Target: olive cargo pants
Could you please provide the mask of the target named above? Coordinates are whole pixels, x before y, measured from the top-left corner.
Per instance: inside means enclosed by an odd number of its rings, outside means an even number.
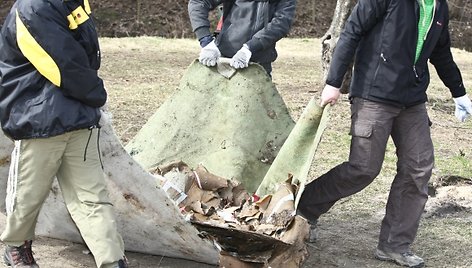
[[[416,235],[421,215],[428,197],[427,190],[427,185],[432,173],[434,161],[433,145],[431,140],[429,120],[425,104],[422,104],[407,108],[402,108],[366,100],[359,98],[353,98],[351,106],[351,146],[349,160],[335,167],[317,179],[306,185],[298,206],[298,211],[309,220],[313,221],[332,207],[336,201],[360,191],[370,184],[380,172],[384,158],[388,139],[390,135],[396,147],[397,161],[397,173],[392,183],[386,207],[386,213],[382,222],[378,247],[381,249],[400,253],[408,251]]]
[[[16,246],[23,244],[25,240],[33,240],[37,220],[42,204],[48,196],[54,179],[56,177],[62,192],[64,201],[70,214],[87,245],[93,254],[98,267],[111,267],[124,256],[124,243],[117,229],[113,208],[109,200],[104,175],[99,157],[97,136],[99,131],[95,128],[91,130],[86,129],[74,131],[48,138],[30,139],[15,141],[15,147],[12,154],[10,172],[8,181],[6,202],[7,216],[5,229],[1,236],[1,240],[6,244]]]

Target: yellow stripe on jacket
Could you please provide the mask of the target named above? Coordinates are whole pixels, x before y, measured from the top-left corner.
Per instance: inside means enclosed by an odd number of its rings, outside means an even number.
[[[87,13],[82,6],[80,6],[78,7],[72,11],[70,15],[67,16],[67,18],[69,22],[69,28],[72,30],[76,29],[79,25],[83,23],[89,19],[89,17]],[[88,5],[87,9],[91,9],[90,8]]]
[[[90,5],[88,0],[84,0],[84,8],[87,13],[87,14],[91,14],[91,10]]]
[[[52,83],[60,88],[61,82],[61,76],[59,68],[55,62],[52,58],[41,46],[34,38],[28,30],[24,24],[19,16],[18,12],[16,12],[16,29],[17,41],[19,48],[24,56],[29,60],[38,71]]]

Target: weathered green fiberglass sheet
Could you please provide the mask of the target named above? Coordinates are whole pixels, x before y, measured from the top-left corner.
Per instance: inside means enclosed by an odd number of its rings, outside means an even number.
[[[265,176],[256,193],[261,196],[275,192],[278,185],[286,180],[291,173],[294,182],[299,182],[301,188],[298,192],[297,198],[295,204],[298,205],[298,200],[306,181],[319,143],[323,132],[326,127],[328,118],[329,105],[323,108],[318,105],[318,100],[312,98],[299,119]]]
[[[237,72],[229,79],[219,74],[216,67],[208,68],[194,60],[183,76],[177,91],[163,103],[133,139],[127,144],[126,149],[133,158],[145,168],[149,169],[172,161],[181,160],[194,168],[201,162],[211,173],[228,178],[234,178],[242,182],[249,192],[254,192],[260,184],[270,165],[295,124],[291,117],[285,104],[268,75],[262,67],[255,64]]]

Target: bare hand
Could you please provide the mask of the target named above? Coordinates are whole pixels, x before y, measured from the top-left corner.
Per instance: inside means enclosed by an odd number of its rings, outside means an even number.
[[[327,84],[324,88],[321,95],[321,102],[320,104],[323,108],[326,104],[330,103],[328,104],[334,105],[337,101],[340,95],[340,88],[337,88]]]

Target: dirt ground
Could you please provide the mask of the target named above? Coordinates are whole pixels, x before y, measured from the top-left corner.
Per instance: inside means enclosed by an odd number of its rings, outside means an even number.
[[[446,89],[435,75],[429,91],[430,101],[427,107],[433,124],[432,130],[436,151],[436,163],[431,186],[431,193],[437,192],[429,200],[413,250],[424,258],[428,267],[472,267],[472,147],[472,120],[459,124],[453,115],[454,105]],[[193,40],[143,37],[139,38],[111,39],[101,39],[103,60],[101,73],[109,93],[108,105],[114,116],[113,125],[123,144],[127,143],[154,112],[178,87],[179,80],[186,68],[198,54],[198,44]],[[390,140],[382,173],[371,185],[361,192],[338,202],[331,210],[320,218],[319,229],[319,241],[308,246],[310,254],[303,267],[399,267],[394,264],[377,261],[373,256],[390,184],[395,173],[395,148]],[[311,97],[318,97],[322,87],[319,39],[285,39],[278,44],[279,57],[274,66],[273,80],[285,101],[294,119],[298,118]],[[347,158],[349,149],[349,104],[347,96],[343,96],[340,102],[332,109],[330,123],[320,144],[310,176],[314,178]],[[86,248],[79,244],[40,237],[34,243],[34,253],[41,267],[95,267],[92,257],[83,253]],[[215,267],[210,265],[158,256],[145,255],[127,252],[132,267]],[[461,69],[466,87],[472,87],[472,54],[463,51],[453,50],[457,63]],[[0,225],[5,226],[1,217]]]

